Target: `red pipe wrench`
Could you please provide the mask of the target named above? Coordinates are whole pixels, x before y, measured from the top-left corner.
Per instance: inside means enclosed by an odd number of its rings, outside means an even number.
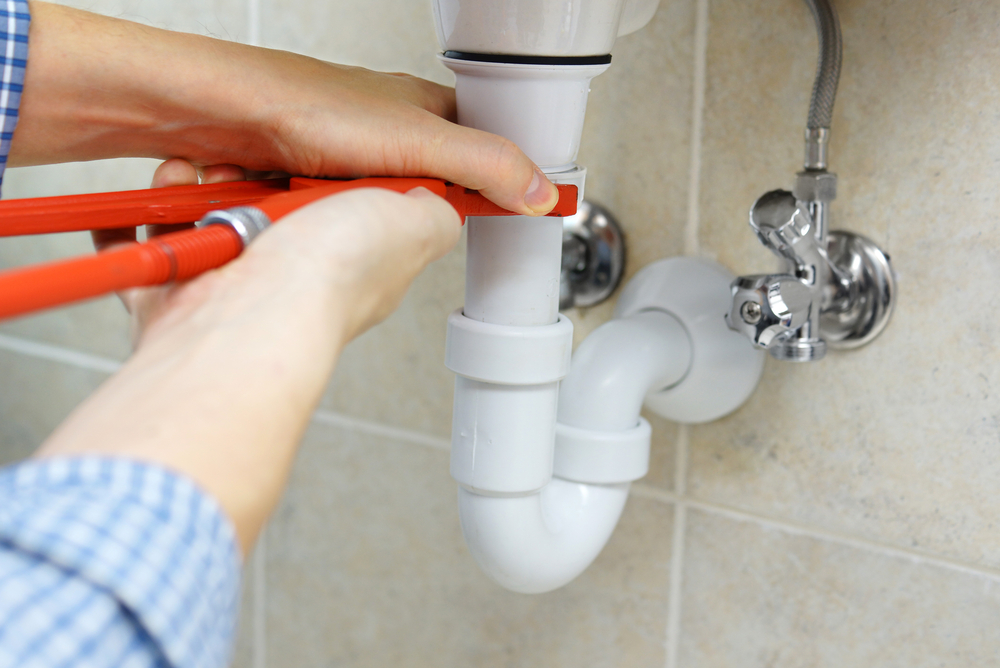
[[[135,227],[146,224],[179,224],[199,221],[199,228],[159,236],[144,243],[121,246],[90,256],[0,272],[0,319],[100,296],[115,291],[188,279],[233,260],[266,227],[299,208],[317,200],[346,190],[373,187],[405,192],[422,186],[449,202],[461,217],[519,215],[496,206],[478,192],[437,179],[411,178],[369,178],[343,181],[302,178],[292,178],[164,188],[124,192],[4,201],[0,202],[0,237],[7,236]],[[564,217],[577,213],[577,186],[559,186],[559,201],[549,216]]]

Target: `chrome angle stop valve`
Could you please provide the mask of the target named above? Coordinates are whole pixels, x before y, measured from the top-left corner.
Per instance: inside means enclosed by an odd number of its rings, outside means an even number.
[[[824,358],[829,347],[847,349],[859,347],[871,341],[884,329],[891,315],[895,299],[895,283],[889,257],[871,241],[859,235],[841,231],[826,232],[829,205],[836,195],[836,175],[823,170],[800,172],[794,193],[781,190],[768,192],[756,201],[750,213],[750,225],[760,241],[785,263],[784,273],[742,276],[732,283],[733,302],[731,311],[725,316],[730,328],[747,336],[756,346],[768,350],[775,359],[791,361],[815,361]]]
[[[776,359],[792,361],[815,361],[823,358],[829,348],[851,349],[866,345],[881,333],[891,317],[896,297],[895,280],[888,255],[869,239],[846,231],[829,231],[830,206],[837,194],[837,176],[827,170],[830,131],[842,62],[843,46],[839,20],[831,0],[806,0],[816,23],[820,55],[806,127],[804,170],[798,173],[794,192],[779,190],[766,193],[751,207],[750,224],[760,241],[784,262],[783,273],[739,277],[732,284],[733,305],[725,318],[730,328],[747,336],[755,346],[768,350]]]

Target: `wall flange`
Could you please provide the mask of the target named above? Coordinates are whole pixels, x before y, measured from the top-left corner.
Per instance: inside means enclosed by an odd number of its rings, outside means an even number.
[[[823,337],[832,349],[853,349],[866,345],[880,334],[888,323],[893,312],[897,296],[895,279],[888,254],[884,253],[875,243],[862,235],[840,230],[830,231],[827,247],[827,256],[836,273],[840,274],[839,290],[822,312],[820,318],[820,330]]]
[[[620,285],[624,273],[626,250],[623,231],[614,216],[605,208],[597,204],[583,200],[576,215],[564,218],[562,264],[560,291],[560,309],[594,306],[608,299]]]

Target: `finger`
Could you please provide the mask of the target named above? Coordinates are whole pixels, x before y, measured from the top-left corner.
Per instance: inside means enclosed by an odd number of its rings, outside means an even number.
[[[133,227],[129,228],[105,229],[91,231],[92,240],[95,248],[98,252],[106,250],[112,246],[136,242],[136,228]]]
[[[151,187],[156,188],[171,187],[185,185],[193,185],[199,183],[198,171],[190,162],[182,159],[171,159],[162,163],[155,172],[152,181]]]
[[[446,120],[453,122],[457,121],[457,109],[455,92],[453,88],[434,83],[408,74],[394,73],[392,76],[397,78],[400,84],[406,88],[402,96],[413,104]]]
[[[147,224],[145,228],[147,240],[164,235],[182,231],[194,229],[197,225],[194,223],[182,223],[178,224]]]
[[[426,213],[426,222],[431,229],[430,236],[432,243],[429,249],[431,262],[439,259],[453,249],[461,235],[462,221],[455,209],[441,197],[421,186],[406,193],[407,197],[418,202]]]
[[[486,197],[503,208],[526,215],[537,216],[549,213],[558,201],[558,190],[528,157],[512,142],[504,138],[474,129],[461,127],[440,119],[435,119],[422,127],[411,150],[422,158],[419,165],[424,174],[430,174],[479,191]]]
[[[370,71],[363,68],[339,65],[331,65],[342,84],[351,89],[365,91],[369,93],[374,92],[385,99],[406,102],[440,117],[453,121],[456,117],[455,90],[405,73],[386,73]]]
[[[151,187],[159,188],[198,184],[199,178],[197,169],[188,161],[181,159],[172,159],[164,162],[158,167],[153,177]],[[152,238],[169,233],[194,228],[193,223],[177,225],[163,225],[151,224],[146,226],[146,238]]]
[[[202,183],[207,184],[243,181],[247,180],[246,172],[240,167],[235,165],[214,165],[203,168],[202,173]]]
[[[185,185],[193,185],[198,183],[198,170],[186,160],[174,159],[163,163],[157,170],[153,180],[153,187],[169,187]],[[203,168],[201,179],[203,183],[218,183],[247,180],[243,169],[234,165],[214,165]],[[147,238],[152,238],[166,234],[195,228],[195,223],[162,225],[152,224],[146,226]]]

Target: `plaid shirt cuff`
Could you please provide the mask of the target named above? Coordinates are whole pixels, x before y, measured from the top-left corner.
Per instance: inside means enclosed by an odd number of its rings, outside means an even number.
[[[68,574],[68,586],[83,581],[118,603],[117,608],[134,630],[133,645],[145,643],[150,654],[175,667],[219,668],[228,664],[238,612],[241,562],[233,528],[214,500],[202,492],[190,481],[154,466],[124,460],[88,458],[32,461],[0,471],[0,547]],[[71,647],[69,654],[80,653],[101,641],[78,630],[87,625],[73,621],[82,614],[68,602],[60,608],[59,597],[46,594],[46,605],[56,606],[42,617],[49,625],[35,623],[29,631],[41,640],[32,644],[36,653]],[[14,652],[15,665],[56,665]],[[0,619],[5,627],[20,621],[8,618],[0,595]],[[0,654],[10,650],[0,641]]]
[[[0,130],[0,185],[6,168],[12,139],[17,124],[28,54],[28,37],[30,20],[29,7],[26,0],[0,0],[0,64],[3,68],[0,72],[0,116],[2,123]]]

